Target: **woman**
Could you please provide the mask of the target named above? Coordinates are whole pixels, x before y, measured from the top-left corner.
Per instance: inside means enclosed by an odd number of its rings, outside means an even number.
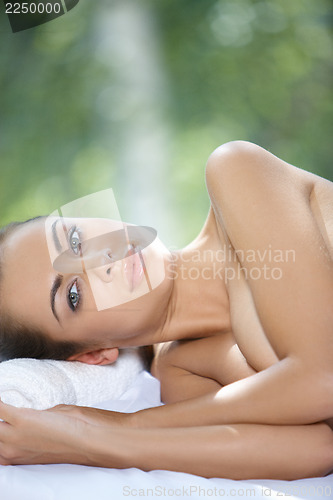
[[[6,318],[7,325],[14,324],[18,340],[23,332],[42,339],[52,347],[61,345],[62,357],[97,364],[111,363],[117,358],[118,348],[155,344],[156,352],[151,372],[160,379],[164,406],[127,414],[62,405],[46,411],[26,410],[0,403],[0,460],[2,464],[46,463],[64,462],[118,468],[165,469],[187,472],[208,477],[294,479],[328,474],[333,468],[333,189],[331,182],[287,164],[256,145],[238,141],[220,146],[209,158],[206,171],[207,186],[212,205],[206,222],[198,237],[188,247],[172,256],[162,252],[165,274],[159,285],[134,299],[98,312],[85,274],[75,275],[58,272],[51,266],[43,222],[33,221],[12,230],[2,245],[1,316]],[[160,255],[153,252],[141,267],[133,264],[138,274],[153,268]],[[80,242],[76,225],[70,229],[70,246],[75,252]],[[110,263],[99,268],[101,283],[110,280]],[[134,288],[144,286],[138,278]]]

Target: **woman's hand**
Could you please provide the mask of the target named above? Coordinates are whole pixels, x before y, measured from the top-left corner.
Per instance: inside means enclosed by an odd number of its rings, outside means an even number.
[[[59,463],[72,463],[90,465],[89,461],[91,442],[91,425],[82,419],[69,416],[69,412],[59,410],[51,411],[41,411],[16,407],[0,402],[0,417],[3,421],[0,425],[0,465]]]

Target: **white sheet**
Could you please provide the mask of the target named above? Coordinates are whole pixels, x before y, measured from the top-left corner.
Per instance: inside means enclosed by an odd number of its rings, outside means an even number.
[[[227,498],[254,498],[262,500],[276,498],[288,500],[298,499],[323,500],[333,498],[333,474],[324,478],[316,478],[294,481],[258,480],[237,481],[217,478],[207,479],[188,474],[165,471],[157,471],[144,472],[135,468],[122,470],[99,468],[66,464],[55,464],[57,465],[0,466],[0,500],[123,500],[127,498],[164,498],[175,499],[180,498],[199,499],[212,498],[216,499]],[[122,411],[133,411],[160,404],[159,383],[146,372],[142,372],[120,400],[100,402],[99,408]]]

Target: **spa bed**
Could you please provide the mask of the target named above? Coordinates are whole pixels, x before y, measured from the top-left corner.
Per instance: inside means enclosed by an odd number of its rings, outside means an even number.
[[[0,500],[114,500],[130,498],[189,498],[193,499],[212,498],[278,498],[320,500],[333,499],[333,474],[322,478],[315,478],[293,481],[265,480],[260,479],[239,481],[217,478],[208,479],[189,474],[157,470],[146,472],[135,468],[119,470],[64,464],[47,465],[0,466]],[[151,406],[161,405],[160,399],[159,382],[148,373],[144,371],[137,375],[129,388],[117,401],[111,400],[101,402],[97,407],[118,411],[134,411]]]

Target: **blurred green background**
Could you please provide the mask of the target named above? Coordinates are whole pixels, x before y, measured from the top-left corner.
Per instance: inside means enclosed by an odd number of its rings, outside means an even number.
[[[48,213],[71,200],[101,189],[113,188],[122,218],[130,222],[154,225],[168,246],[183,246],[195,237],[205,219],[209,205],[204,180],[204,167],[210,153],[221,143],[236,139],[250,140],[261,145],[286,161],[333,180],[332,149],[333,112],[332,86],[333,80],[333,6],[330,0],[81,0],[78,6],[61,18],[34,29],[12,34],[2,5],[0,20],[0,224]]]

